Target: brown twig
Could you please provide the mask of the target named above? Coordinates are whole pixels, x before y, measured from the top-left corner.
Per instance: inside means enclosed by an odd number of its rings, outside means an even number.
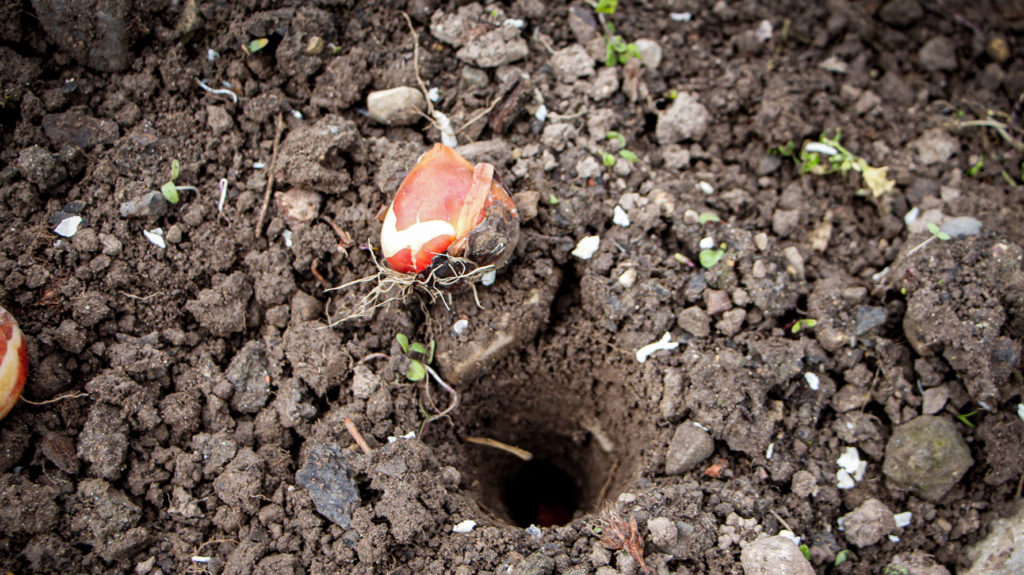
[[[342,420],[347,430],[356,443],[365,454],[369,454],[371,450],[369,446],[351,419],[347,417]]]
[[[24,402],[30,405],[39,406],[50,404],[69,399],[73,399],[83,397],[88,397],[90,393],[82,392],[70,392],[68,393],[48,400],[38,401],[32,401],[23,396],[20,397],[20,401]]]
[[[610,467],[606,478],[599,491],[596,501],[600,503],[604,501],[611,486],[616,472],[620,464],[620,459],[615,459]]]
[[[424,81],[420,73],[419,62],[419,37],[414,27],[410,17],[404,10],[402,14],[406,21],[409,29],[414,41],[414,72],[421,91],[427,103],[428,116],[432,118],[434,109],[433,105],[428,96],[429,92]]]
[[[525,461],[531,461],[534,455],[528,451],[499,441],[491,438],[484,437],[464,436],[463,440],[469,443],[490,447],[500,450],[515,456]]]
[[[282,114],[278,113],[276,121],[275,135],[272,148],[272,154],[270,162],[267,168],[268,172],[267,183],[264,197],[254,233],[256,237],[262,236],[263,225],[269,205],[274,184],[276,164],[281,136],[284,129],[284,122]]]

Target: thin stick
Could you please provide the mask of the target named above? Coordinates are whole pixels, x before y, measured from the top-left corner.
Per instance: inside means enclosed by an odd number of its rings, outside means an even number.
[[[777,513],[773,510],[769,509],[770,513],[780,522],[783,527],[792,532],[794,531],[787,522]]]
[[[118,290],[118,294],[119,293],[131,299],[141,301],[145,301],[163,294],[165,292],[158,292],[144,296],[138,296],[124,291]]]
[[[424,81],[420,73],[419,62],[419,37],[414,27],[410,17],[404,10],[402,14],[406,21],[409,29],[414,41],[414,70],[417,81],[427,104],[428,116],[433,116],[433,105],[429,98],[429,92]]]
[[[352,437],[356,443],[365,454],[369,454],[371,450],[369,446],[351,419],[346,416],[343,421],[347,431]]]
[[[278,113],[276,121],[275,135],[272,148],[272,154],[270,163],[267,167],[268,173],[267,184],[263,201],[254,233],[256,237],[262,236],[263,225],[268,208],[274,184],[276,164],[281,136],[284,128],[284,123],[282,114]]]
[[[605,499],[613,481],[614,475],[618,468],[620,463],[620,459],[615,459],[610,468],[606,479],[599,491],[596,501],[599,503]]]
[[[1024,489],[1024,474],[1022,474],[1020,479],[1016,490],[1015,499],[1020,499],[1022,494],[1022,489]]]
[[[462,439],[469,443],[495,448],[513,455],[525,461],[531,461],[534,455],[528,451],[499,441],[491,438],[470,436],[466,436]]]
[[[82,392],[70,392],[68,393],[48,400],[40,401],[32,401],[23,396],[20,397],[20,400],[28,404],[35,406],[40,406],[57,402],[69,399],[73,399],[83,397],[88,397],[90,393]]]
[[[499,95],[493,100],[489,106],[476,114],[464,124],[456,130],[456,133],[460,133],[489,114],[502,99],[502,95]]]

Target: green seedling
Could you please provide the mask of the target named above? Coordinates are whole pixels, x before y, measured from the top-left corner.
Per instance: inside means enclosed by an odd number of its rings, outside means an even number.
[[[560,202],[560,200],[553,194],[549,193],[547,201],[548,201],[549,205],[553,206],[557,206]]]
[[[976,429],[976,424],[969,419],[977,414],[979,411],[975,410],[965,414],[958,414],[956,417],[959,421],[971,429]]]
[[[600,152],[602,164],[605,167],[610,167],[614,166],[616,162],[616,158],[613,154],[606,152],[602,151]]]
[[[792,141],[769,151],[778,155],[792,158],[802,174],[826,175],[836,173],[844,176],[852,171],[860,173],[865,188],[858,190],[859,195],[870,195],[876,199],[895,192],[895,181],[888,178],[887,167],[872,167],[867,161],[851,152],[840,143],[841,131],[837,129],[834,137],[828,137],[823,131],[818,141],[807,143],[797,155]]]
[[[800,543],[799,548],[804,557],[809,561],[810,559],[810,549],[807,544],[801,544]]]
[[[816,326],[818,320],[811,318],[798,319],[798,320],[794,322],[790,329],[792,334],[798,334],[803,330],[812,328]]]
[[[898,565],[889,565],[884,567],[882,571],[882,575],[909,575],[909,569],[906,567]]]
[[[269,43],[269,39],[265,38],[258,38],[253,40],[248,43],[243,45],[243,50],[248,54],[252,54],[257,52],[261,50],[266,47]]]
[[[625,137],[620,133],[616,131],[608,131],[605,136],[605,140],[614,141],[618,144],[618,149],[622,149],[626,147],[627,141]]]
[[[969,177],[976,177],[981,171],[984,167],[984,157],[979,157],[978,159],[966,172]]]
[[[435,343],[432,339],[428,346],[419,342],[411,342],[405,334],[399,333],[396,338],[404,354],[409,355],[409,366],[407,370],[406,377],[409,381],[415,382],[422,381],[427,375],[427,366],[432,362],[435,349]],[[411,354],[418,354],[422,360],[412,358]]]
[[[640,52],[635,44],[626,42],[622,36],[617,34],[613,23],[605,21],[605,16],[615,14],[618,4],[618,0],[599,0],[591,5],[603,28],[606,47],[606,55],[605,66],[610,67],[624,64],[633,58],[640,59]]]
[[[709,211],[705,211],[698,215],[698,224],[703,224],[711,222],[721,222],[720,218],[714,213]]]
[[[180,201],[179,192],[184,190],[196,192],[197,188],[190,186],[178,186],[175,182],[180,174],[180,164],[178,159],[172,160],[170,180],[164,183],[161,187],[161,193],[169,203],[176,204]]]
[[[930,234],[930,237],[926,239],[916,246],[907,252],[907,256],[912,255],[923,248],[930,243],[936,240],[943,241],[947,241],[951,240],[951,236],[947,233],[942,231],[938,225],[933,222],[932,223],[928,223],[927,228]]]
[[[635,153],[630,150],[626,149],[620,149],[619,152],[619,157],[632,163],[635,163],[639,161],[638,157]]]
[[[702,250],[699,254],[699,261],[702,267],[706,269],[710,269],[719,263],[725,255],[726,244],[721,244],[720,249],[708,249]]]
[[[837,567],[849,560],[857,560],[857,555],[853,551],[846,549],[841,549],[836,555],[834,561],[834,567]]]
[[[632,163],[638,162],[639,158],[634,152],[626,148],[627,141],[624,135],[616,131],[610,131],[605,134],[605,139],[614,142],[619,156],[621,158]],[[606,167],[613,167],[618,159],[612,154],[601,150],[600,154],[602,165]]]

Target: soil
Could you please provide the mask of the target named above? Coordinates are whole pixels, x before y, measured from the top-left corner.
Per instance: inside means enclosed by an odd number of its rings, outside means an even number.
[[[285,2],[56,2],[10,2],[1,9],[0,303],[17,317],[30,344],[31,375],[22,402],[0,424],[0,566],[14,573],[639,573],[634,557],[601,544],[619,517],[636,522],[651,573],[741,573],[741,549],[756,537],[789,529],[803,538],[815,573],[877,574],[897,556],[913,555],[930,573],[963,570],[991,520],[1013,514],[1024,472],[1021,353],[1024,324],[1024,210],[1018,106],[1024,82],[1024,6],[1019,2],[687,2],[623,2],[609,19],[626,41],[653,39],[661,60],[642,42],[644,59],[607,69],[590,8],[517,1],[494,6],[432,0]],[[327,291],[377,272],[368,246],[379,244],[378,214],[419,156],[442,136],[426,119],[388,127],[367,116],[369,92],[417,84],[417,70],[454,126],[469,160],[494,164],[519,204],[521,235],[512,261],[493,284],[434,300],[421,292],[361,319],[340,321],[370,288],[363,284]],[[887,479],[882,466],[893,429],[923,413],[948,418],[965,441],[974,465],[938,499]],[[873,166],[886,166],[896,190],[878,198],[858,194],[860,174],[803,175],[796,162],[772,150],[841,130],[842,145]],[[452,399],[440,386],[409,382],[399,335],[437,346],[433,366],[460,394],[456,409],[423,425]],[[977,218],[982,231],[939,241],[924,228],[954,216]],[[837,487],[837,459],[852,445],[868,465],[852,489]],[[180,161],[181,203],[170,205],[153,192],[169,180],[172,160]],[[617,153],[616,130],[639,159],[603,167],[601,152]],[[963,126],[992,110],[1009,128],[1007,143],[991,128]],[[637,350],[666,334],[679,346],[638,361]],[[865,518],[879,509],[914,514],[907,527]],[[855,539],[836,522],[865,503]],[[260,213],[270,178],[274,193],[303,190]],[[530,462],[473,438],[489,438],[534,454]],[[572,255],[579,239],[602,238],[591,259]],[[73,238],[53,233],[61,220],[83,218]],[[700,262],[704,237],[722,258],[705,269]],[[348,417],[371,448],[361,452],[344,423]],[[201,90],[196,81],[232,89],[238,98]],[[311,218],[288,203],[313,197]],[[267,37],[267,46],[249,55],[240,46]],[[612,222],[616,205],[630,217],[628,228]],[[161,228],[163,248],[143,234]],[[419,35],[416,51],[403,11]]]

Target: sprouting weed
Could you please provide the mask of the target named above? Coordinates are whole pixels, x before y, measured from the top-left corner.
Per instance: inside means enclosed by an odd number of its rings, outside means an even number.
[[[625,550],[637,563],[645,575],[650,573],[644,561],[644,539],[639,533],[635,517],[630,519],[628,523],[616,512],[610,510],[605,512],[599,523],[601,534],[600,542],[605,548],[613,550]]]

